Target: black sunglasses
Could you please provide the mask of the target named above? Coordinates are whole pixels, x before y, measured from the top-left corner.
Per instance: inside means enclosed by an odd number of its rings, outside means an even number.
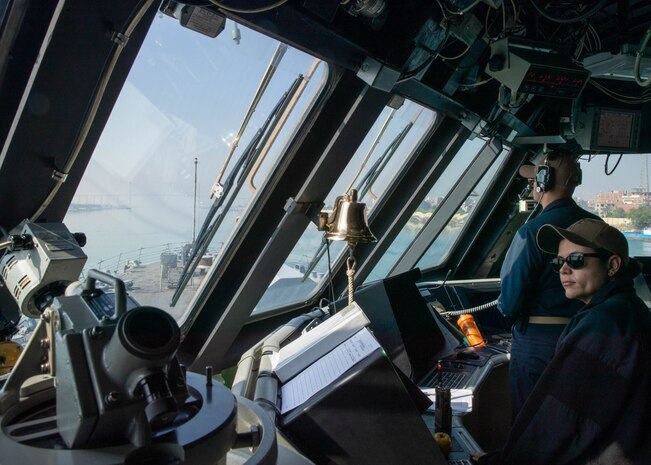
[[[579,269],[585,267],[585,257],[605,257],[605,255],[601,253],[573,253],[564,258],[559,256],[558,256],[550,260],[550,264],[555,272],[559,273],[562,267],[565,263],[572,269]]]

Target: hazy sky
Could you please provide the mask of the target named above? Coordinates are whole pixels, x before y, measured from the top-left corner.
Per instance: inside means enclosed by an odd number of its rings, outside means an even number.
[[[651,164],[649,155],[626,154],[621,157],[621,161],[617,164],[620,154],[614,154],[607,160],[607,155],[595,155],[588,163],[586,155],[580,162],[583,175],[583,183],[575,190],[575,197],[588,199],[600,192],[605,192],[615,190],[624,190],[628,191],[640,187],[649,188],[649,168],[646,164]],[[606,176],[605,169],[613,173]]]

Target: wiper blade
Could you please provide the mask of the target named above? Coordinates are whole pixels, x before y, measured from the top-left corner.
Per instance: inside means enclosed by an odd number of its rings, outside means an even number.
[[[252,192],[256,192],[257,188],[254,183],[254,179],[261,165],[293,110],[303,93],[308,83],[311,79],[318,66],[322,61],[318,59],[315,59],[305,75],[303,76],[294,93],[291,99],[288,99],[278,119],[277,124],[274,125],[274,130],[269,132],[264,144],[261,149],[260,154],[256,159],[255,164],[247,177],[247,186]]]
[[[382,126],[378,132],[374,141],[368,151],[365,157],[360,165],[356,174],[351,181],[348,187],[345,192],[349,192],[353,188],[354,184],[366,165],[372,154],[382,138],[383,135],[393,118],[397,110],[395,107],[390,112]]]
[[[360,194],[360,198],[363,198],[367,192],[373,201],[377,200],[377,196],[371,191],[374,183],[382,172],[403,141],[414,123],[408,123],[387,148],[381,157],[380,156],[369,171],[364,177],[361,182],[358,191]]]
[[[259,102],[267,88],[274,74],[288,47],[286,44],[280,43],[277,48],[266,70],[242,123],[232,143],[231,148],[211,190],[210,198],[224,196],[224,187],[221,183],[222,178],[230,161],[249,122]]]
[[[373,164],[365,175],[361,179],[356,188],[359,194],[361,200],[367,192],[374,196],[371,191],[372,186],[406,137],[413,126],[416,120],[422,112],[421,108],[412,119],[409,123],[408,122],[405,126],[391,142],[382,154]],[[302,277],[302,281],[305,281],[325,254],[326,248],[326,244],[324,240],[320,245],[312,259],[309,263]],[[373,144],[372,149],[376,146],[378,142],[376,138],[376,143]],[[363,163],[367,163],[368,155]],[[375,196],[374,200],[378,197]]]
[[[378,197],[372,191],[373,184],[377,179],[395,153],[398,148],[402,143],[412,128],[416,121],[422,113],[423,108],[420,108],[415,114],[412,119],[402,130],[391,143],[389,148],[381,158],[383,158],[382,162],[378,163],[374,170],[370,170],[370,176],[366,183],[359,191],[362,197],[368,192],[370,197],[375,201]]]
[[[222,195],[215,198],[209,211],[195,240],[190,256],[187,260],[169,306],[175,306],[203,256],[233,203],[245,181],[247,174],[251,170],[254,161],[259,154],[262,146],[268,137],[268,133],[273,129],[280,114],[294,94],[302,78],[300,75],[278,101],[262,126],[256,133],[230,172],[223,185],[224,190]]]

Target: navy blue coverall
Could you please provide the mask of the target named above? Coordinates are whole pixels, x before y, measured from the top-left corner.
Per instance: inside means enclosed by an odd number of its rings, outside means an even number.
[[[498,300],[498,307],[507,319],[516,320],[512,330],[512,341],[509,374],[513,419],[517,415],[536,382],[553,356],[558,338],[565,325],[551,324],[528,324],[528,316],[550,316],[571,317],[584,305],[579,301],[571,301],[567,299],[558,274],[553,271],[549,262],[552,257],[539,249],[536,244],[536,235],[539,228],[546,223],[565,228],[583,218],[600,218],[581,208],[570,198],[562,198],[552,202],[535,218],[521,226],[517,232],[508,250],[500,272],[501,284],[501,293]]]

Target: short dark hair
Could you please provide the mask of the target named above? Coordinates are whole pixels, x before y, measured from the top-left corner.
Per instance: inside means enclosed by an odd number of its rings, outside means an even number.
[[[553,184],[556,186],[569,187],[575,187],[581,184],[582,178],[581,170],[575,155],[568,151],[561,149],[557,149],[548,153],[545,158],[547,164],[553,168],[555,173]]]

